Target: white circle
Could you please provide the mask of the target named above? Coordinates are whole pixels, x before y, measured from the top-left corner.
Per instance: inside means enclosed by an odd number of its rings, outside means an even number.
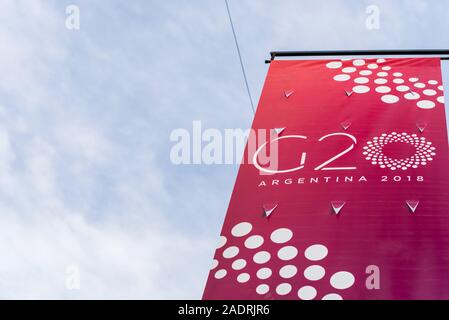
[[[353,61],[353,65],[356,66],[361,66],[365,65],[365,60],[359,59],[357,59]]]
[[[397,79],[393,79],[393,82],[397,84],[401,84],[404,83],[404,80],[400,78],[395,78]]]
[[[377,76],[381,77],[385,77],[389,75],[388,74],[387,72],[381,72],[377,73]]]
[[[409,78],[409,81],[412,82],[416,82],[420,79],[416,78]]]
[[[324,259],[327,255],[328,251],[327,247],[321,244],[317,244],[310,246],[306,249],[304,254],[306,258],[312,261],[316,261]]]
[[[393,72],[393,76],[397,77],[401,77],[403,74],[399,72],[395,72],[394,74]]]
[[[225,277],[227,275],[227,271],[225,269],[221,269],[216,272],[215,273],[214,277],[217,279],[221,279]]]
[[[345,74],[340,74],[335,76],[332,78],[336,81],[346,81],[350,79],[351,77],[349,75]]]
[[[235,257],[239,252],[239,248],[235,246],[230,246],[232,247],[229,247],[223,251],[223,257],[228,259],[231,258]]]
[[[342,72],[347,73],[352,73],[356,71],[356,68],[352,67],[346,67],[342,69]]]
[[[287,261],[292,259],[296,257],[298,253],[298,251],[296,247],[292,246],[285,246],[278,251],[278,257],[282,260]]]
[[[311,286],[304,286],[298,290],[298,297],[303,300],[311,300],[315,298],[317,294],[317,292],[315,288]]]
[[[386,66],[382,67],[382,70],[388,71],[391,70],[391,66]]]
[[[373,63],[371,64],[370,64],[366,67],[369,69],[377,69],[378,67],[378,65]]]
[[[342,62],[338,61],[333,61],[326,64],[326,66],[327,68],[334,69],[340,68],[342,66]]]
[[[325,274],[325,269],[321,266],[317,265],[313,265],[308,267],[304,270],[304,277],[309,280],[311,281],[315,281],[319,280],[323,278]]]
[[[378,58],[376,62],[378,63],[382,63],[386,62],[386,60],[382,58],[379,59]]]
[[[218,243],[216,248],[218,249],[222,247],[226,244],[227,240],[228,239],[224,236],[220,236]]]
[[[437,85],[438,83],[438,81],[434,80],[429,80],[428,83],[432,85]]]
[[[247,264],[246,260],[242,259],[239,259],[235,260],[232,264],[232,269],[236,270],[240,270],[244,268]]]
[[[439,87],[438,85],[438,89],[441,91],[444,91],[444,89],[442,85],[441,85]]]
[[[386,86],[380,86],[376,88],[375,91],[379,93],[387,93],[391,91],[390,87]]]
[[[437,99],[437,101],[444,104],[444,96],[439,96]]]
[[[357,85],[359,86],[354,86],[352,89],[353,92],[360,94],[366,93],[370,91],[370,88],[367,86],[361,85]]]
[[[409,100],[415,100],[420,98],[420,95],[418,93],[414,92],[412,92],[414,93],[410,92],[406,94],[405,93],[404,97]]]
[[[399,85],[401,86],[398,86],[397,85],[396,90],[400,92],[405,92],[410,90],[410,88],[408,86],[404,85]]]
[[[363,70],[359,72],[359,74],[364,76],[371,75],[372,73],[372,71],[368,70]]]
[[[387,79],[379,78],[373,81],[377,84],[384,84],[388,82]]]
[[[343,299],[339,294],[331,293],[326,295],[321,299],[324,300],[343,300]]]
[[[260,247],[264,242],[264,240],[262,236],[258,235],[253,235],[246,239],[245,243],[245,247],[249,249],[254,249]]]
[[[219,264],[218,260],[214,259],[212,263],[211,270],[215,269],[218,265]]]
[[[236,237],[241,237],[247,235],[252,230],[252,226],[250,223],[246,222],[241,222],[233,227],[231,231],[232,235]]]
[[[281,283],[283,284],[279,284],[276,288],[276,293],[279,295],[285,295],[291,292],[292,286],[290,284],[286,283]]]
[[[393,104],[391,103],[395,103],[399,101],[399,98],[397,96],[393,95],[385,95],[381,97],[381,100],[386,103]]]
[[[425,86],[425,84],[423,83],[417,82],[419,83],[415,83],[414,86],[418,88],[424,88]]]
[[[354,82],[360,84],[364,84],[369,82],[369,79],[365,77],[359,77],[355,79]]]
[[[288,242],[293,236],[293,232],[289,229],[285,228],[279,228],[271,233],[270,239],[275,243],[281,244],[282,243]]]
[[[268,279],[272,274],[272,270],[269,268],[262,268],[258,270],[256,274],[257,278],[262,279]]]
[[[341,290],[346,289],[350,287],[354,284],[355,280],[354,276],[349,272],[345,271],[341,271],[332,275],[330,279],[330,283],[335,289],[339,289]]]
[[[431,109],[435,107],[435,103],[429,100],[420,100],[422,101],[418,101],[417,104],[418,107],[424,109]]]
[[[261,251],[257,253],[253,256],[253,261],[258,264],[262,264],[267,262],[270,260],[271,256],[269,252],[265,251]]]
[[[247,273],[243,273],[238,275],[237,280],[240,283],[245,283],[249,281],[250,277],[251,276]]]
[[[423,91],[424,94],[428,96],[433,96],[437,94],[437,92],[435,90],[431,89],[427,89]]]
[[[286,279],[291,278],[296,275],[297,271],[297,270],[296,266],[292,265],[288,265],[284,266],[280,269],[279,274],[281,277]]]
[[[263,295],[267,293],[269,290],[269,286],[266,284],[262,284],[256,287],[256,291],[259,295]]]

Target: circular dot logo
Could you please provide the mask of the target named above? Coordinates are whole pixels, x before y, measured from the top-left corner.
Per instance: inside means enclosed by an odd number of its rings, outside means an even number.
[[[296,296],[302,300],[322,299],[327,300],[343,300],[342,292],[355,284],[355,277],[350,271],[341,271],[330,273],[326,270],[328,266],[327,257],[330,251],[326,245],[318,243],[312,243],[301,249],[294,245],[293,238],[297,236],[291,229],[279,226],[272,229],[268,232],[253,232],[257,229],[253,224],[247,221],[237,223],[224,235],[220,237],[215,256],[210,269],[210,276],[216,281],[226,282],[226,286],[233,283],[247,290],[255,291],[257,295],[266,298],[279,297],[292,298]],[[332,291],[319,292],[319,286],[325,283],[332,286]],[[278,268],[268,264],[272,259],[282,263]],[[297,258],[305,258],[306,265],[299,264]],[[297,283],[296,277],[300,277],[301,281]]]
[[[399,133],[393,132],[389,134],[383,134],[379,137],[375,137],[364,146],[363,154],[366,160],[371,162],[371,164],[379,166],[381,168],[387,168],[391,170],[406,170],[410,168],[416,168],[427,165],[434,157],[436,148],[432,146],[431,142],[426,140],[424,137],[420,137],[416,134],[410,135],[406,133]]]

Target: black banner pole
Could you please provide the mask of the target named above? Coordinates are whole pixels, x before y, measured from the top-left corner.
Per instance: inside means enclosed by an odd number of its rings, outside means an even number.
[[[419,56],[425,56],[429,55],[439,57],[443,60],[449,60],[449,49],[412,49],[408,50],[346,50],[324,51],[274,51],[270,52],[271,59],[264,61],[269,64],[272,61],[277,57],[299,57],[322,56],[386,56],[390,55]]]

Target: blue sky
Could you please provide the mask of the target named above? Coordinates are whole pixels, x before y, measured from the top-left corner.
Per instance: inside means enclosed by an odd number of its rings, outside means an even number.
[[[252,117],[223,1],[71,0],[1,0],[0,21],[0,209],[2,217],[0,228],[0,298],[200,298],[238,169],[235,165],[173,165],[170,161],[170,132],[177,128],[191,128],[193,120],[201,120],[205,128],[249,128]],[[258,100],[268,66],[263,63],[270,50],[294,50],[448,48],[449,4],[446,0],[347,1],[271,1],[229,0],[253,98]],[[78,4],[81,15],[81,28],[77,32],[65,29],[65,9],[68,4]],[[366,7],[372,4],[378,5],[381,11],[380,30],[365,29]],[[66,268],[70,265],[79,266],[81,290],[66,290]],[[449,80],[446,66],[444,80]]]

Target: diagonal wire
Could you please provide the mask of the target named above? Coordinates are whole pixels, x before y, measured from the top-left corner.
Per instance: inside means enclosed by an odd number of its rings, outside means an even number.
[[[245,70],[238,42],[231,15],[229,7],[228,2],[229,1],[225,0],[226,7],[232,31],[238,55],[240,62],[242,72],[248,95],[250,101],[253,114],[255,114],[255,110],[249,87]]]

